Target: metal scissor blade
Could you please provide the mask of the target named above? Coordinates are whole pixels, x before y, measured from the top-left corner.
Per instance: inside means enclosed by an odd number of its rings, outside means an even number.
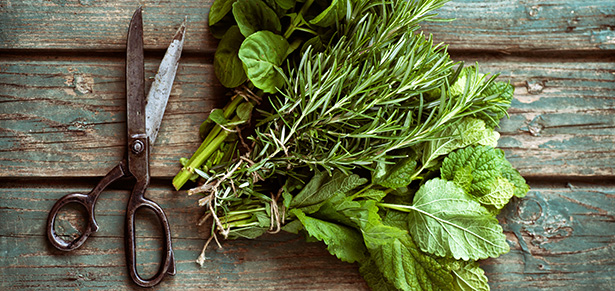
[[[147,97],[146,112],[146,129],[151,145],[153,145],[157,136],[160,126],[167,104],[178,66],[184,42],[185,26],[186,19],[178,29],[161,62],[159,68]]]
[[[127,155],[129,172],[137,179],[137,183],[143,184],[146,186],[149,181],[149,147],[146,132],[145,112],[144,71],[143,30],[142,10],[140,6],[135,12],[131,20],[128,32],[127,43],[126,75],[127,111],[127,145],[129,149]]]
[[[128,32],[127,43],[126,70],[127,115],[127,124],[128,138],[145,133],[145,125],[144,110],[145,106],[144,89],[144,66],[142,10],[140,6],[135,12],[131,20]]]

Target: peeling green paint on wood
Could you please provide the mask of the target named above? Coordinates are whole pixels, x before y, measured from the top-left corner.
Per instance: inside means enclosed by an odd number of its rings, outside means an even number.
[[[436,41],[448,43],[452,49],[511,51],[546,50],[586,50],[591,51],[615,49],[615,32],[613,24],[615,13],[615,2],[608,0],[580,1],[553,0],[546,2],[542,0],[490,0],[454,0],[438,11],[441,18],[456,18],[453,22],[424,24],[426,31],[435,35]],[[0,27],[4,28],[0,38],[0,49],[43,49],[122,50],[125,44],[125,26],[118,23],[128,24],[131,15],[137,4],[133,1],[48,1],[29,0],[25,1],[8,1],[0,7]],[[186,15],[189,36],[186,40],[185,51],[212,52],[216,41],[210,36],[207,26],[207,14],[213,1],[203,0],[197,1],[182,0],[178,1],[139,1],[143,7],[145,47],[149,49],[164,49],[168,39]]]
[[[482,262],[494,290],[538,290],[566,287],[570,290],[589,288],[593,290],[608,290],[615,282],[611,274],[615,268],[615,208],[615,190],[611,187],[571,183],[567,188],[535,186],[525,199],[517,199],[505,209],[499,217],[511,246],[511,252],[496,259],[490,259]],[[165,281],[157,289],[163,290],[170,289],[243,290],[247,289],[338,290],[367,290],[356,265],[343,263],[327,253],[321,243],[307,243],[299,236],[288,234],[267,235],[257,240],[222,241],[223,249],[209,248],[207,266],[201,269],[195,262],[209,232],[207,227],[195,227],[200,212],[196,202],[197,197],[180,197],[167,186],[154,185],[147,196],[161,204],[169,217],[179,273],[173,278]],[[88,190],[86,182],[72,189],[66,181],[41,188],[39,184],[7,185],[0,189],[0,286],[4,289],[54,288],[121,289],[130,283],[124,268],[123,238],[123,224],[125,203],[128,196],[128,190],[110,190],[104,193],[97,208],[97,216],[101,229],[90,238],[83,247],[69,254],[54,250],[48,244],[44,235],[44,222],[53,203],[65,193]],[[157,238],[161,237],[159,232],[146,229],[142,225],[136,229],[141,238],[138,246],[144,273],[154,272],[161,247]]]
[[[102,176],[121,159],[124,152],[125,103],[124,98],[123,60],[119,57],[72,57],[21,56],[16,55],[0,58],[0,99],[2,106],[0,113],[0,147],[3,159],[0,177],[23,176]],[[482,72],[501,72],[500,79],[512,82],[516,86],[514,106],[510,109],[510,119],[505,119],[498,130],[502,133],[500,145],[524,176],[602,176],[615,175],[615,89],[615,58],[560,61],[556,58],[541,59],[501,56],[496,58],[460,56],[467,64],[479,62]],[[152,153],[151,167],[153,176],[172,177],[179,168],[178,158],[189,156],[200,142],[196,130],[210,109],[224,102],[225,90],[215,79],[212,66],[195,58],[184,58],[181,63],[158,140]],[[148,76],[153,76],[157,60],[149,59],[146,66]],[[541,90],[529,84],[540,79]]]

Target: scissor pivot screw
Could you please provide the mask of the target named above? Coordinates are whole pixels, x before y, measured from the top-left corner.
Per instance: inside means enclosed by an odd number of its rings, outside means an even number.
[[[140,140],[134,140],[131,146],[133,153],[137,154],[141,153],[144,149],[144,145],[142,141]]]

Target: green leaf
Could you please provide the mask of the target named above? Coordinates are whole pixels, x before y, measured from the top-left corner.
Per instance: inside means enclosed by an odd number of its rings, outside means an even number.
[[[359,271],[365,281],[372,290],[385,291],[397,291],[398,289],[390,282],[387,279],[382,273],[373,259],[370,258],[364,262],[360,262]]]
[[[297,208],[310,206],[319,204],[339,193],[345,194],[357,187],[367,182],[365,179],[355,174],[347,175],[339,171],[334,171],[331,176],[326,172],[316,172],[312,179],[304,187],[293,199],[290,204],[290,208]]]
[[[483,120],[484,120],[489,127],[496,127],[501,119],[506,116],[506,110],[510,107],[514,92],[514,86],[508,83],[500,82],[492,82],[485,89],[480,96],[484,98],[490,103],[499,105],[497,106],[487,106],[487,110],[483,110],[474,115]]]
[[[461,268],[452,271],[455,279],[454,284],[454,290],[463,291],[489,291],[490,289],[488,284],[488,280],[484,273],[484,270],[480,268],[479,262],[473,261],[471,262],[463,262]]]
[[[209,26],[213,26],[221,20],[231,11],[232,7],[236,0],[215,0],[210,8],[208,16],[208,22]]]
[[[485,75],[478,72],[478,68],[475,66],[469,66],[463,68],[457,79],[454,84],[451,85],[449,89],[449,94],[452,96],[459,96],[464,95],[465,92],[471,88],[467,87],[472,84],[474,80],[479,80],[484,79]]]
[[[380,216],[375,201],[360,201],[361,207],[347,208],[343,212],[360,227],[366,246],[372,258],[361,262],[361,274],[369,276],[365,279],[374,290],[389,289],[392,285],[402,290],[449,290],[452,282],[452,277],[448,270],[443,269],[438,262],[418,249],[407,232],[407,214],[394,211],[387,211],[384,222]]]
[[[321,52],[325,50],[325,46],[323,43],[321,36],[318,35],[309,39],[304,42],[301,49],[301,53],[304,53],[310,46],[312,50],[316,52]]]
[[[485,122],[480,119],[472,118],[464,118],[459,124],[451,126],[436,135],[435,140],[426,143],[423,152],[422,159],[423,167],[428,168],[435,165],[435,160],[439,157],[448,154],[457,149],[466,147],[470,145],[483,145],[495,147],[499,138],[499,134],[486,126]]]
[[[215,122],[216,124],[224,126],[225,125],[229,122],[224,116],[224,113],[222,109],[213,109],[207,118]]]
[[[333,25],[345,16],[347,8],[346,1],[342,0],[333,0],[329,6],[325,10],[309,21],[309,23],[317,26],[324,27],[328,27]]]
[[[218,79],[222,84],[224,86],[228,88],[233,88],[237,87],[246,81],[247,77],[243,67],[243,64],[238,55],[239,50],[244,39],[237,26],[231,26],[224,35],[219,43],[214,55],[214,70]]]
[[[275,0],[275,2],[278,6],[284,10],[287,10],[293,8],[296,2],[296,0]]]
[[[236,110],[237,115],[241,121],[246,121],[250,119],[252,111],[254,107],[254,105],[250,102],[245,102],[238,105],[238,106]]]
[[[362,205],[358,201],[353,201],[351,197],[346,196],[346,193],[337,192],[336,194],[320,204],[318,210],[311,215],[317,218],[325,220],[356,228],[358,228],[358,226],[354,220],[355,212],[363,211]],[[311,207],[307,207],[308,212]],[[300,208],[303,210],[307,208]]]
[[[413,208],[408,217],[408,224],[410,232],[423,251],[440,256],[450,256],[456,259],[475,260],[498,256],[509,251],[509,247],[497,219],[490,214],[487,210],[477,202],[473,200],[460,188],[452,182],[435,178],[428,181],[419,189],[414,198]]]
[[[241,46],[238,54],[243,64],[248,77],[255,86],[267,93],[273,93],[277,92],[277,88],[281,87],[285,81],[282,75],[280,66],[285,58],[289,47],[288,42],[284,38],[269,31],[258,31],[245,39]]]
[[[505,160],[503,152],[490,146],[471,146],[466,148],[458,150],[450,154],[444,159],[441,169],[441,175],[443,179],[450,180],[459,180],[466,179],[469,174],[472,178],[471,183],[465,183],[459,186],[465,187],[466,192],[476,197],[482,196],[490,192],[495,179],[501,176],[501,162]],[[457,175],[465,175],[466,177],[456,179]]]
[[[356,198],[363,198],[368,200],[381,201],[387,194],[387,193],[381,190],[373,189],[369,189],[365,191],[356,196]]]
[[[342,261],[351,263],[364,260],[365,259],[366,249],[360,233],[356,230],[352,228],[338,224],[318,219],[308,216],[300,210],[296,209],[291,210],[291,214],[297,217],[309,235],[325,243],[329,252],[337,257]]]
[[[360,202],[361,207],[345,210],[344,213],[359,226],[362,232],[365,243],[369,250],[382,245],[390,244],[395,240],[407,235],[407,231],[394,226],[384,225],[378,212],[378,208],[375,201],[371,200]]]
[[[445,269],[434,259],[420,251],[408,234],[401,237],[393,239],[390,243],[374,247],[369,249],[371,257],[384,277],[388,279],[395,287],[401,290],[450,290],[453,279],[451,274]]]
[[[502,162],[501,175],[514,185],[514,196],[521,198],[525,196],[530,189],[529,185],[527,185],[525,180],[515,168],[507,161]]]
[[[477,198],[477,201],[484,205],[492,206],[497,209],[501,209],[508,203],[510,199],[514,194],[515,186],[506,179],[501,177],[497,177],[499,178],[494,179],[487,191]]]
[[[375,175],[373,179],[373,183],[385,187],[394,189],[407,186],[413,181],[414,175],[416,172],[417,164],[416,155],[411,155],[410,157],[402,159],[394,160],[394,165],[384,165],[384,169],[380,171],[374,172]]]
[[[304,229],[303,226],[299,220],[292,220],[292,221],[284,225],[281,229],[284,231],[292,233],[297,234],[302,230]]]
[[[237,0],[232,6],[233,14],[241,32],[246,37],[258,31],[267,30],[272,32],[279,33],[281,29],[281,23],[275,11],[269,7],[262,0]]]

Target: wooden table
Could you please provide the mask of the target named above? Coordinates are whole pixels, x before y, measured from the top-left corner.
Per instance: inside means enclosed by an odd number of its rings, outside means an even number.
[[[124,51],[127,26],[134,9],[141,3],[144,13],[147,77],[151,77],[173,33],[187,14],[188,30],[185,51],[151,162],[153,180],[148,196],[162,205],[171,220],[178,274],[163,281],[156,289],[243,290],[279,289],[294,290],[366,290],[356,265],[343,263],[328,254],[322,243],[305,243],[301,237],[287,234],[268,235],[256,240],[223,241],[224,249],[211,248],[204,269],[195,263],[209,230],[195,225],[204,211],[195,204],[198,198],[172,191],[169,181],[179,168],[178,158],[189,156],[199,144],[197,128],[210,109],[225,102],[225,90],[215,79],[211,60],[217,42],[208,34],[206,19],[211,1],[190,1],[1,0],[0,5],[0,290],[53,289],[136,289],[128,277],[125,266],[123,234],[124,211],[128,193],[120,184],[102,195],[96,211],[101,229],[81,248],[71,253],[59,253],[47,243],[44,230],[47,213],[56,199],[69,192],[87,191],[122,158],[125,138]],[[482,72],[501,72],[500,80],[510,80],[516,88],[510,119],[502,121],[500,146],[533,187],[526,198],[513,201],[500,217],[512,249],[507,255],[482,262],[494,290],[611,290],[615,289],[615,69],[615,3],[611,0],[502,0],[488,1],[454,0],[439,11],[442,18],[458,18],[453,23],[433,23],[423,26],[436,40],[450,44],[450,52],[455,60],[480,63]],[[160,249],[157,225],[145,215],[138,226],[141,269],[146,275],[155,272]],[[68,231],[79,227],[76,212],[66,211],[67,221],[58,226]]]

